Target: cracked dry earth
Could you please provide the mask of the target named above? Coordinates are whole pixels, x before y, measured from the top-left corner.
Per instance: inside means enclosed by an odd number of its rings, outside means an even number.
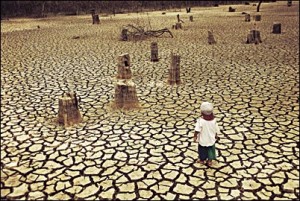
[[[278,1],[274,3],[262,3],[261,10],[262,21],[255,23],[261,33],[262,43],[256,45],[243,43],[255,22],[245,22],[242,10],[254,15],[256,7],[236,4],[237,12],[229,13],[228,6],[205,8],[192,8],[193,22],[188,21],[189,15],[183,12],[170,11],[163,15],[159,12],[135,14],[122,14],[114,16],[102,17],[99,25],[92,25],[90,15],[57,17],[42,19],[13,19],[1,22],[1,199],[46,199],[53,200],[82,199],[91,200],[104,199],[137,200],[184,199],[275,199],[294,200],[299,199],[299,23],[299,3],[293,1],[293,7],[287,7],[285,2]],[[204,101],[214,102],[215,113],[222,131],[219,141],[216,145],[218,157],[211,168],[197,163],[197,146],[193,141],[194,125],[200,112],[200,104]],[[112,111],[111,104],[114,99],[114,85],[116,81],[117,56],[129,52],[132,64],[133,80],[137,86],[137,93],[141,108],[133,111]],[[122,25],[134,23],[147,27],[149,19],[153,29],[169,28],[176,22],[177,12],[183,20],[183,30],[172,30],[174,37],[151,38],[138,42],[123,42],[118,40]],[[84,120],[81,124],[66,129],[53,123],[58,113],[58,98],[69,90],[75,90],[80,98],[79,107]],[[170,87],[166,83],[171,51],[177,52],[181,57],[181,85]],[[158,43],[160,62],[150,63],[150,45],[154,40]],[[271,34],[273,22],[281,22],[283,34]],[[207,32],[212,29],[217,45],[207,45]],[[71,38],[79,35],[79,39]]]

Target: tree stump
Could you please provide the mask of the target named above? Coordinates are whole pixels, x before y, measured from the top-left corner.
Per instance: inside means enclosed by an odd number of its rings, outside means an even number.
[[[255,15],[254,18],[255,21],[261,21],[261,15]]]
[[[274,24],[273,22],[273,32],[272,33],[276,34],[280,34],[281,32],[281,23],[279,23],[275,22]]]
[[[229,12],[235,12],[236,9],[231,7],[229,7]]]
[[[80,123],[82,120],[81,114],[80,114],[78,106],[78,101],[75,93],[73,92],[69,93],[67,93],[62,97],[59,98],[59,103],[58,122],[59,124],[65,126],[72,126],[72,125]]]
[[[118,79],[129,79],[133,76],[132,75],[130,67],[130,59],[129,54],[125,53],[127,54],[123,54],[118,57],[117,76]]]
[[[159,61],[158,56],[158,47],[156,42],[152,42],[151,45],[151,60],[152,62],[156,62]]]
[[[287,5],[288,7],[292,6],[292,0],[288,0]]]
[[[128,29],[122,29],[121,36],[121,40],[126,41],[128,40]]]
[[[216,42],[213,35],[211,31],[208,31],[208,43],[211,44],[215,44]]]
[[[248,44],[253,43],[257,44],[263,42],[261,41],[260,32],[256,30],[252,30],[251,29],[250,34],[248,34],[246,43]]]
[[[138,97],[137,96],[135,83],[131,80],[118,80],[115,86],[115,107],[118,109],[131,109],[139,107]]]
[[[99,24],[100,22],[99,15],[92,14],[92,24]]]
[[[187,7],[186,10],[187,13],[190,13],[191,11],[191,7]]]
[[[180,23],[176,23],[174,26],[174,27],[177,31],[177,29],[182,29],[182,24]]]
[[[251,18],[250,20],[250,14],[246,14],[245,16],[245,20],[246,22],[250,22]]]
[[[190,16],[189,19],[192,23],[193,21],[193,16]]]
[[[177,84],[177,85],[181,83],[180,76],[180,56],[175,54],[171,53],[171,62],[169,70],[168,84],[172,85]]]

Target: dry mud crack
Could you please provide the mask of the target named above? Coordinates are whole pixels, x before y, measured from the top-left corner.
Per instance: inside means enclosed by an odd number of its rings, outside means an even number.
[[[293,2],[293,7],[287,7],[283,0],[272,3],[263,3],[261,9],[262,21],[255,23],[262,35],[262,44],[245,44],[247,33],[254,26],[253,22],[245,22],[242,11],[255,15],[255,6],[237,5],[237,12],[228,13],[228,6],[205,8],[192,8],[193,22],[188,22],[189,15],[181,11],[180,16],[185,22],[182,30],[173,30],[174,38],[152,38],[138,42],[118,41],[123,24],[139,23],[146,26],[148,22],[147,14],[125,14],[101,18],[100,25],[92,25],[90,16],[55,17],[41,20],[15,19],[1,22],[1,199],[21,199],[86,199],[90,200],[109,199],[129,200],[134,199],[170,200],[175,199],[282,199],[294,200],[299,199],[299,14],[299,2]],[[218,159],[211,168],[195,163],[197,158],[196,145],[192,140],[195,121],[200,112],[200,104],[204,101],[212,101],[215,106],[215,113],[223,132],[217,145]],[[131,58],[133,77],[141,107],[138,111],[112,111],[110,105],[114,98],[114,86],[117,67],[117,56],[128,52]],[[82,123],[74,127],[65,129],[52,123],[58,112],[58,97],[71,88],[80,96],[79,108],[84,119]],[[181,85],[171,87],[166,84],[171,51],[181,54]],[[171,27],[176,21],[176,12],[167,12],[165,16],[158,12],[149,13],[152,27],[158,28]],[[150,44],[154,41],[158,42],[159,62],[150,62]],[[282,22],[283,34],[271,34],[273,22]],[[207,32],[210,28],[218,44],[207,45]],[[75,41],[74,36],[80,36]]]

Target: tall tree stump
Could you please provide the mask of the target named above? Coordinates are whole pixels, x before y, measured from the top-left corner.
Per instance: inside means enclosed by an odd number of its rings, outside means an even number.
[[[272,33],[276,34],[280,34],[281,32],[281,23],[274,22],[273,25],[273,32]]]
[[[59,98],[59,103],[58,122],[59,124],[65,126],[72,126],[72,125],[80,123],[82,120],[81,114],[80,114],[78,106],[78,101],[75,93],[73,92],[69,93],[67,93],[63,96]]]
[[[288,7],[292,6],[292,0],[288,0],[287,5]]]
[[[122,29],[121,34],[121,40],[126,41],[128,40],[128,29]]]
[[[261,15],[255,15],[254,18],[255,21],[261,21]]]
[[[136,87],[134,82],[131,80],[118,80],[115,86],[115,102],[114,107],[118,109],[130,109],[137,108],[139,107],[139,103],[136,91]]]
[[[247,39],[246,43],[248,44],[253,43],[257,44],[263,42],[261,41],[260,32],[256,30],[252,30],[251,29],[250,34],[247,35]]]
[[[151,60],[152,62],[156,62],[159,61],[158,56],[158,47],[156,42],[152,42],[151,45]]]
[[[99,15],[93,14],[92,15],[92,24],[99,24],[100,22]]]
[[[119,56],[118,55],[117,77],[119,79],[129,79],[133,76],[132,75],[130,67],[130,59],[129,54],[125,53],[127,54],[123,54]]]
[[[181,83],[180,76],[180,56],[175,54],[171,53],[171,62],[169,70],[168,84],[172,85],[177,84],[177,85]]]
[[[246,14],[245,16],[245,20],[246,22],[250,22],[251,18],[250,19],[250,14]]]
[[[190,16],[189,19],[192,23],[193,21],[193,16]]]
[[[211,31],[208,31],[208,43],[211,44],[215,44],[216,42],[213,35]]]

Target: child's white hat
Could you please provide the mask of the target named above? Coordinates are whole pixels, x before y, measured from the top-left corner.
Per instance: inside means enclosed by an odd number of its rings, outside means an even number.
[[[213,104],[208,102],[203,102],[200,107],[201,111],[202,112],[207,115],[208,115],[212,114],[213,110]]]

